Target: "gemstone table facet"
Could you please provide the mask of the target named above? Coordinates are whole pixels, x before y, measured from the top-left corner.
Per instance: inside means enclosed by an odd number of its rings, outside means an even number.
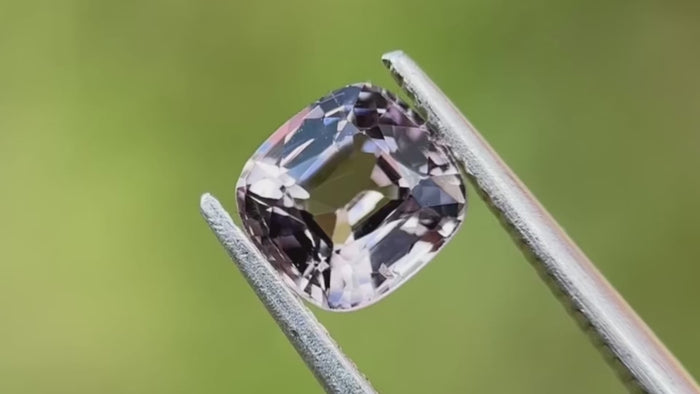
[[[237,185],[238,208],[245,230],[285,281],[301,296],[324,309],[337,310],[353,310],[372,304],[394,290],[425,265],[454,234],[462,222],[466,205],[465,186],[459,169],[448,150],[439,143],[420,117],[392,94],[381,88],[364,83],[336,90],[303,110],[284,124],[260,147],[246,164]]]

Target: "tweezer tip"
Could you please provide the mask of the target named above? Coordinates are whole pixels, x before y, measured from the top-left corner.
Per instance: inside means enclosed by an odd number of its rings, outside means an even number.
[[[401,50],[395,50],[386,53],[382,55],[381,60],[382,58],[382,61],[386,67],[391,68],[393,64],[395,64],[397,60],[401,58],[406,56],[406,54]]]
[[[204,193],[200,198],[200,210],[202,214],[207,220],[207,221],[211,221],[222,208],[220,203],[214,196],[209,193]]]
[[[203,210],[204,209],[211,206],[212,202],[216,200],[215,199],[210,193],[204,193],[200,198],[200,206]]]

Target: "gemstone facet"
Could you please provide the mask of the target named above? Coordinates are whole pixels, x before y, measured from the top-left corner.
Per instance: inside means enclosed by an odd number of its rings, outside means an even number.
[[[237,185],[238,208],[245,230],[286,282],[300,295],[324,309],[337,310],[357,309],[374,303],[402,284],[428,262],[453,235],[462,222],[466,205],[465,188],[461,174],[449,151],[439,143],[420,117],[392,94],[367,83],[351,85],[333,92],[303,110],[280,127],[256,152],[246,164]]]

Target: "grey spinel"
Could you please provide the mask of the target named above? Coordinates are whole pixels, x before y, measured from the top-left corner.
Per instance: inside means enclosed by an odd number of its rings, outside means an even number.
[[[261,146],[247,163],[237,185],[238,208],[246,231],[287,283],[304,298],[325,309],[344,310],[361,308],[378,300],[400,285],[426,264],[452,236],[463,220],[466,203],[465,189],[460,171],[446,148],[438,143],[422,119],[391,93],[369,84],[356,84],[335,91],[300,112],[281,127]]]

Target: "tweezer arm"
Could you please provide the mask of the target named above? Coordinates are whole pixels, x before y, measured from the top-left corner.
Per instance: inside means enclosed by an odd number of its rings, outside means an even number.
[[[383,60],[399,83],[414,98],[416,107],[426,113],[428,122],[435,127],[452,149],[457,159],[462,162],[471,181],[514,236],[552,287],[573,310],[586,329],[609,350],[626,380],[631,377],[633,386],[649,393],[699,393],[700,389],[692,378],[561,228],[469,122],[411,58],[401,51],[384,54]]]
[[[371,385],[359,371],[351,360],[344,355],[338,346],[308,308],[284,284],[267,261],[234,223],[219,201],[209,194],[204,194],[201,200],[201,212],[207,222],[264,305],[320,383],[328,393],[337,393],[370,394],[375,392]]]

